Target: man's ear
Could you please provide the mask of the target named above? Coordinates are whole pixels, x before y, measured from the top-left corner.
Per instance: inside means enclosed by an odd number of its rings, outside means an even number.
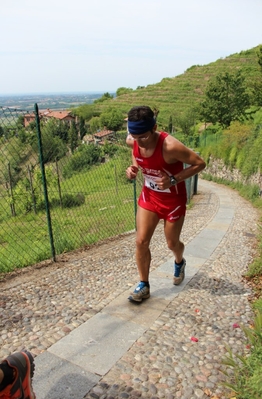
[[[153,131],[155,133],[157,129],[157,124],[155,124],[152,129],[152,133]]]

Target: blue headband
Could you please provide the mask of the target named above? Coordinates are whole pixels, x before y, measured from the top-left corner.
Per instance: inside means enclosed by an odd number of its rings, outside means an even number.
[[[135,121],[129,121],[128,119],[128,130],[130,134],[137,135],[142,134],[146,132],[151,130],[155,125],[156,124],[156,120],[153,118],[149,118],[151,119]]]

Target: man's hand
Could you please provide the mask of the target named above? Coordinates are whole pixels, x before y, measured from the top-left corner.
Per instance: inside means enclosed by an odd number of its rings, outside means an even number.
[[[129,166],[126,170],[126,174],[127,178],[131,180],[136,178],[138,171],[138,167],[137,167],[133,165]]]
[[[160,190],[164,190],[171,187],[170,176],[164,172],[163,171],[159,171],[159,173],[158,177],[155,181],[155,182]]]

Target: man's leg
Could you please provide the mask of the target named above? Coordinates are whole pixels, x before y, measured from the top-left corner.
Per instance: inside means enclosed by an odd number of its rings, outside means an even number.
[[[130,294],[128,298],[130,301],[141,302],[142,300],[150,297],[149,274],[150,265],[151,259],[151,255],[149,247],[152,236],[157,225],[159,221],[158,216],[154,213],[138,206],[137,215],[137,223],[136,246],[136,259],[140,280],[134,292]]]
[[[166,221],[165,222],[164,228],[167,244],[169,248],[173,252],[175,259],[174,266],[174,270],[173,285],[179,285],[184,280],[185,272],[186,261],[183,257],[184,249],[184,244],[180,241],[180,236],[184,221],[184,216],[181,216],[177,221],[173,223]]]
[[[173,253],[177,264],[181,263],[181,262],[183,258],[184,249],[184,245],[180,240],[180,236],[184,222],[184,216],[182,216],[175,222],[170,222],[165,220],[164,223],[164,230],[167,243],[168,247]]]
[[[157,214],[140,207],[138,207],[136,220],[137,220],[136,246],[136,259],[140,280],[148,282],[149,280],[149,273],[151,258],[151,253],[149,247],[152,236],[159,221]]]

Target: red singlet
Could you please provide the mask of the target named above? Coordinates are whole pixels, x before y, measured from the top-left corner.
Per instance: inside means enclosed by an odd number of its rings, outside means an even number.
[[[160,132],[156,147],[152,156],[150,157],[144,157],[141,155],[139,147],[136,141],[134,141],[133,154],[140,169],[144,177],[144,184],[138,201],[138,205],[143,208],[156,213],[160,219],[166,220],[170,222],[174,222],[182,216],[185,216],[186,208],[187,196],[185,182],[181,182],[176,185],[164,190],[160,190],[155,182],[156,179],[159,175],[159,171],[163,171],[169,175],[177,175],[183,168],[183,163],[179,161],[173,164],[166,163],[163,157],[163,143],[168,134],[164,132]]]

